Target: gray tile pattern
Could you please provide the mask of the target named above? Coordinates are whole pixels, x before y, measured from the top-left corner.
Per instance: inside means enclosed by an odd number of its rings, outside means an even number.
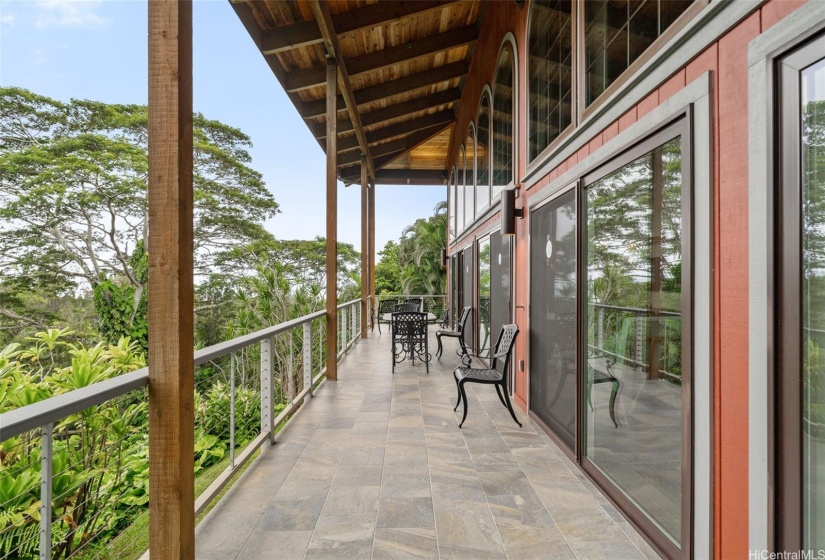
[[[319,558],[376,560],[416,558],[469,559],[656,559],[657,555],[540,429],[520,413],[523,429],[515,425],[491,386],[468,386],[469,415],[463,429],[459,429],[452,369],[458,361],[448,343],[443,361],[431,363],[429,376],[421,364],[401,363],[392,376],[387,336],[379,337],[376,331],[373,337],[360,342],[339,366],[339,382],[325,383],[279,435],[277,444],[263,453],[197,528],[197,558],[306,560]]]

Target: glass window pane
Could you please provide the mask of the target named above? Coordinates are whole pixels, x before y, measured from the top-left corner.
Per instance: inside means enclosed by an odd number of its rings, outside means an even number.
[[[514,69],[513,54],[509,48],[505,48],[501,54],[495,76],[495,81],[493,91],[493,158],[492,168],[493,174],[493,186],[492,195],[494,199],[500,194],[501,190],[513,181],[513,146],[514,130],[513,118],[514,96]]]
[[[460,177],[461,173],[457,171],[456,174],[456,235],[460,234],[464,228],[464,189],[461,183]]]
[[[449,210],[448,214],[449,236],[450,241],[454,240],[455,236],[455,215],[456,205],[455,207],[456,199],[455,176],[454,172],[451,176],[449,191]]]
[[[474,141],[471,134],[468,134],[465,145],[466,146],[465,157],[465,218],[468,226],[474,222],[475,214],[474,163]]]
[[[681,138],[676,138],[586,187],[584,220],[586,248],[586,300],[585,411],[585,455],[678,546],[681,534],[682,442],[682,385],[681,232],[682,173]]]
[[[533,160],[570,125],[572,118],[572,53],[571,0],[535,0],[532,4],[529,43],[529,161]]]
[[[491,344],[490,319],[491,288],[490,267],[491,263],[490,259],[491,253],[490,238],[488,237],[479,242],[478,253],[478,283],[479,295],[478,308],[479,356],[487,357],[485,350],[489,348]]]
[[[693,0],[588,0],[584,5],[585,45],[585,106],[589,105],[596,99],[691,5]]]
[[[808,550],[825,550],[825,354],[822,350],[825,346],[825,58],[818,63],[803,70],[801,78],[802,116],[802,218],[803,224],[802,273],[802,318],[805,343],[803,347],[803,399],[802,403],[803,427],[803,530],[804,548]]]
[[[477,173],[477,207],[482,210],[486,208],[490,205],[490,187],[489,164],[490,153],[489,149],[490,123],[490,101],[488,96],[484,95],[481,100],[478,116],[476,164]]]

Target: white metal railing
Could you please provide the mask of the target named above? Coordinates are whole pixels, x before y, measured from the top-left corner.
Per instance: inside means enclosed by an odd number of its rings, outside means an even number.
[[[217,372],[196,381],[196,391],[217,377],[225,379],[227,357],[229,374],[229,464],[196,499],[195,514],[200,514],[262,445],[274,441],[275,430],[288,419],[322,381],[325,375],[325,311],[319,311],[259,331],[238,337],[194,352],[194,362],[199,372]],[[99,549],[110,557],[119,557],[93,537],[77,536],[78,548],[53,552],[52,530],[55,523],[62,523],[53,510],[55,480],[63,473],[84,467],[77,465],[60,465],[60,472],[53,472],[55,442],[64,449],[78,434],[66,432],[66,424],[77,415],[88,414],[92,407],[114,402],[146,402],[149,379],[148,367],[125,374],[0,414],[0,451],[19,440],[28,453],[40,453],[40,506],[15,523],[39,523],[39,532],[32,526],[32,542],[23,543],[11,550],[0,550],[0,559],[37,556],[48,560],[54,555],[63,558],[96,557]],[[252,438],[236,453],[236,399],[238,391],[248,390],[254,385],[260,392],[260,425],[256,436]],[[361,299],[338,305],[338,359],[345,355],[360,338]],[[0,490],[6,477],[22,476],[21,471],[5,467],[0,460]],[[0,503],[0,538],[14,526],[3,520],[3,510],[10,501],[6,495],[6,503]],[[114,542],[118,537],[101,529],[98,535],[104,534]],[[248,376],[253,363],[258,365],[258,375]],[[81,504],[88,511],[94,504]],[[28,556],[21,554],[22,549],[30,551]],[[114,447],[120,442],[106,442]],[[276,404],[276,384],[279,397]],[[246,380],[239,385],[238,379]],[[276,372],[280,382],[276,383]]]

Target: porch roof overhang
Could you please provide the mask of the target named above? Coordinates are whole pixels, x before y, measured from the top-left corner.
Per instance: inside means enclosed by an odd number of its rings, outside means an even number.
[[[230,0],[233,8],[314,137],[324,150],[327,127],[325,86],[327,58],[335,59],[338,68],[337,125],[337,175],[345,184],[360,183],[363,154],[369,180],[376,184],[445,185],[449,179],[447,153],[464,82],[471,65],[485,6],[477,0]]]

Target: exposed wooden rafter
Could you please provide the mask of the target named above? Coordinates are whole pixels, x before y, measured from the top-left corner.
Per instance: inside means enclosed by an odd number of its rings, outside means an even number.
[[[374,144],[380,142],[421,130],[438,126],[442,126],[453,122],[455,118],[453,111],[449,110],[444,110],[433,114],[420,117],[375,130],[367,133],[367,138],[370,144]]]
[[[386,0],[337,14],[332,17],[332,24],[338,35],[342,35],[377,26],[439,8],[457,0]],[[288,50],[324,42],[324,37],[315,21],[309,20],[281,26],[261,33],[261,50],[266,55],[274,54]]]
[[[469,62],[464,60],[410,75],[373,86],[354,91],[356,102],[359,106],[409,92],[436,84],[465,76],[469,69]],[[302,116],[307,119],[323,116],[326,110],[325,99],[314,101],[309,101],[304,104]],[[346,109],[345,103],[342,96],[338,96],[338,103],[337,107],[339,111]]]
[[[351,82],[346,63],[343,58],[327,3],[319,0],[311,0],[311,7],[324,40],[328,56],[337,60],[338,82],[348,110],[352,124],[362,152],[366,159],[366,164],[371,177],[375,175],[375,170],[366,135],[352,90]],[[327,95],[327,102],[328,106],[335,102],[335,96]],[[334,110],[328,110],[327,116],[328,120],[335,114]],[[337,157],[337,146],[334,154],[328,154],[329,157]]]
[[[389,155],[399,157],[432,138],[448,127],[449,123],[444,124],[433,127],[420,130],[400,139],[371,146],[371,153],[375,159],[374,163],[378,163],[378,158],[382,158]],[[338,162],[339,169],[360,163],[360,156],[356,153],[347,153],[349,154],[339,155]]]
[[[478,31],[474,24],[454,30],[423,38],[400,45],[371,52],[348,60],[347,67],[351,75],[362,74],[425,56],[448,50],[474,42],[478,39]],[[323,85],[325,77],[325,68],[321,66],[314,66],[309,68],[293,71],[286,76],[286,88],[288,92],[294,92]]]

